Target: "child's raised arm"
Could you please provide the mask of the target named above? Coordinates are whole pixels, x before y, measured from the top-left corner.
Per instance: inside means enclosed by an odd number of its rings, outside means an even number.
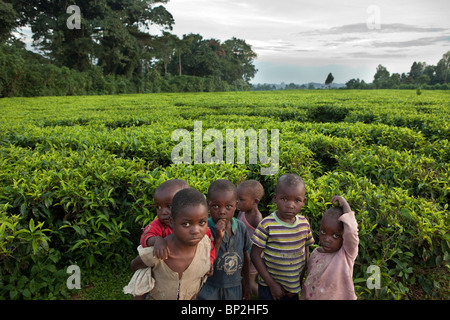
[[[340,207],[342,207],[343,211],[343,213],[347,213],[352,211],[351,210],[350,206],[344,197],[336,195],[331,198],[331,203],[336,203],[334,202],[338,201]]]
[[[351,259],[355,259],[358,253],[358,246],[359,242],[358,231],[358,227],[354,212],[351,210],[350,206],[346,200],[341,196],[333,196],[331,200],[332,204],[333,202],[338,201],[340,206],[343,208],[343,215],[338,219],[343,223],[344,227],[343,241],[342,245],[345,251]]]

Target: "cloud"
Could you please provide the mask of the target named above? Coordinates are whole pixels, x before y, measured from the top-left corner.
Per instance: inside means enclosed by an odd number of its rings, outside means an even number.
[[[416,39],[406,41],[402,41],[382,42],[376,41],[371,44],[371,47],[378,48],[388,47],[393,48],[402,48],[413,47],[426,46],[435,45],[441,42],[445,44],[450,44],[450,36],[443,36],[439,37],[427,37]]]
[[[431,32],[444,32],[450,30],[446,28],[428,27],[419,26],[397,23],[385,23],[387,24],[380,23],[380,29],[372,29],[365,23],[356,23],[327,28],[317,29],[310,32],[310,34],[321,35],[343,34],[362,33],[372,32],[385,33],[394,33]]]

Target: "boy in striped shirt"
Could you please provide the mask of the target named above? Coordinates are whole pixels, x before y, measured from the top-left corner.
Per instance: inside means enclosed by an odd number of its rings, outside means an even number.
[[[278,179],[276,190],[273,200],[277,205],[277,210],[262,220],[256,229],[252,237],[251,259],[259,274],[258,285],[258,296],[260,300],[280,299],[285,300],[298,300],[301,289],[301,284],[309,255],[308,247],[314,243],[309,223],[305,217],[298,215],[305,203],[305,184],[302,178],[295,174],[286,174]]]

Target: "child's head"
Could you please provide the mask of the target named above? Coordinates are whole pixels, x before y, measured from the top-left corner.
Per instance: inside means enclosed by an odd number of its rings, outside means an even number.
[[[208,215],[206,199],[202,193],[192,188],[186,188],[188,189],[183,189],[176,193],[173,198],[171,212],[171,226],[176,237],[183,243],[187,245],[196,245],[205,235],[207,231],[208,225],[207,226]]]
[[[343,223],[337,219],[343,214],[343,209],[340,207],[330,207],[323,215],[319,233],[319,240],[322,247],[323,251],[327,253],[331,253],[337,251],[341,248],[343,240],[342,236],[344,231]]]
[[[300,212],[302,208],[305,203],[305,184],[302,178],[295,174],[285,174],[278,179],[276,188],[276,192],[273,199],[277,206],[277,214],[282,220],[287,221],[291,221]]]
[[[190,188],[186,181],[179,179],[173,179],[171,180],[167,180],[157,187],[154,193],[154,200],[156,208],[156,212],[159,220],[165,225],[170,225],[170,218],[172,202],[175,194],[179,191],[183,189]]]
[[[255,180],[246,180],[240,184],[237,188],[237,209],[240,211],[247,212],[251,210],[256,206],[256,209],[259,202],[264,195],[264,191],[263,187],[259,181]]]
[[[224,179],[218,179],[210,184],[207,195],[208,205],[212,218],[215,223],[221,219],[231,220],[234,215],[236,208],[236,198],[237,194],[235,185],[229,181]]]

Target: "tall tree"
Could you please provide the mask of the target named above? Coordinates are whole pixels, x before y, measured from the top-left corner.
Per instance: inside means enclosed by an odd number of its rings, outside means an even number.
[[[388,86],[389,78],[390,80],[390,75],[389,71],[385,67],[380,64],[377,68],[374,76],[374,80],[373,82],[376,88],[385,88]]]
[[[11,32],[17,27],[17,21],[18,16],[11,3],[0,0],[0,43],[2,43],[6,40],[11,36]]]
[[[328,85],[330,88],[331,83],[333,82],[334,78],[331,72],[330,72],[327,77],[325,81],[325,85]]]
[[[440,60],[437,65],[436,72],[436,73],[440,74],[437,76],[441,79],[442,83],[448,83],[450,71],[450,51],[449,51],[444,54]]]
[[[417,81],[423,73],[425,69],[426,65],[426,63],[424,62],[418,62],[414,61],[412,65],[410,70],[409,75],[416,83]]]
[[[175,53],[177,57],[178,63],[178,75],[181,76],[182,74],[182,55],[186,53],[186,54],[190,53],[190,49],[189,48],[191,39],[190,37],[186,37],[184,34],[182,40],[177,37],[173,40],[175,40]]]
[[[149,30],[151,25],[157,25],[169,30],[174,22],[172,15],[162,6],[157,4],[165,3],[169,0],[99,0],[93,1],[71,0],[55,0],[51,1],[39,0],[10,0],[19,16],[20,26],[30,24],[36,46],[40,49],[58,65],[76,69],[82,71],[89,69],[91,64],[96,62],[104,67],[105,73],[129,74],[139,66],[139,44],[137,37],[145,29]],[[70,5],[76,5],[80,8],[81,18],[81,29],[69,29],[66,24],[71,14],[65,12]]]
[[[234,76],[234,79],[229,79],[230,83],[236,80],[240,80],[241,79],[248,83],[255,75],[257,71],[253,63],[257,56],[249,44],[246,44],[245,40],[234,38],[224,41],[223,46],[228,54],[227,56],[228,64],[232,64],[231,65],[233,69],[238,70],[238,74]]]

